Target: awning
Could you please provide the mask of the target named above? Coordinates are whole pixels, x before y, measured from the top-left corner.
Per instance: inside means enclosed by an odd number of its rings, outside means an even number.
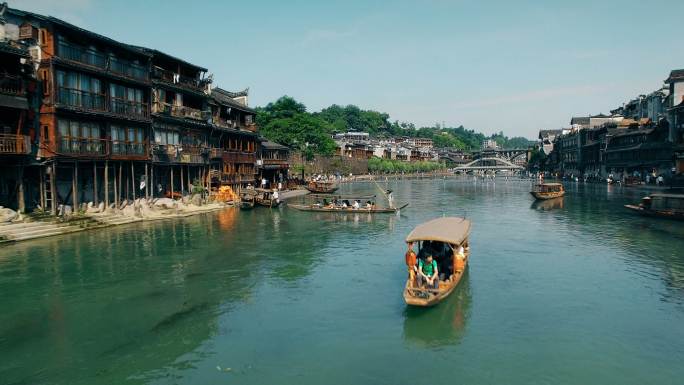
[[[416,227],[406,238],[406,242],[413,242],[426,240],[443,242],[457,245],[462,243],[468,236],[470,232],[471,224],[470,220],[458,217],[445,217],[432,220],[424,223]]]

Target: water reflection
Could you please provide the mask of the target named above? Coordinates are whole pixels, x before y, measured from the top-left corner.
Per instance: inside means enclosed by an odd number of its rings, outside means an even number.
[[[238,215],[239,209],[234,207],[229,209],[223,210],[217,214],[217,219],[220,229],[224,231],[229,231],[233,229],[235,225]]]
[[[156,373],[150,369],[188,366],[200,358],[190,354],[217,332],[217,317],[251,296],[260,277],[269,276],[293,282],[311,273],[329,236],[323,233],[305,242],[291,234],[314,234],[318,225],[311,221],[287,221],[275,209],[243,216],[233,208],[218,213],[191,217],[182,220],[140,224],[7,246],[2,251],[14,257],[0,259],[0,290],[3,294],[0,324],[0,383],[63,383],[76,384],[107,383],[144,383],[164,372]],[[35,370],[27,363],[37,363],[41,370]]]
[[[459,285],[445,301],[432,308],[426,308],[407,306],[404,312],[404,321],[403,334],[405,342],[420,347],[438,347],[458,344],[464,335],[471,305],[471,294],[469,272],[467,270]]]
[[[531,208],[535,210],[545,211],[549,211],[558,209],[562,209],[564,205],[564,197],[559,197],[551,199],[543,200],[536,200],[532,203]]]

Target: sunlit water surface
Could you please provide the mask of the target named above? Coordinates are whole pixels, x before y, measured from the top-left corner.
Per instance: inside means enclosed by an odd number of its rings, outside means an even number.
[[[456,178],[382,183],[394,191],[395,201],[411,203],[400,215],[335,215],[300,212],[288,208],[239,211],[235,209],[174,221],[137,224],[0,247],[0,384],[572,384],[681,384],[684,378],[684,223],[642,218],[630,214],[621,205],[639,200],[645,191],[612,189],[604,185],[567,184],[568,194],[561,202],[532,203],[529,181],[476,182]],[[464,280],[447,301],[432,309],[406,308],[401,296],[405,276],[403,239],[416,224],[442,215],[466,215],[473,220],[471,264]],[[379,193],[373,184],[343,185],[341,193]]]

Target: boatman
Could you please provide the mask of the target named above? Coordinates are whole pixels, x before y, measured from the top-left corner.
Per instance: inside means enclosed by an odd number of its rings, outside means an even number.
[[[427,256],[424,262],[421,258],[418,262],[418,282],[419,286],[423,286],[423,284],[426,284],[428,288],[439,289],[439,281],[437,264],[431,255],[427,255]]]
[[[394,208],[393,201],[392,190],[387,190],[387,192],[386,193],[389,205],[390,208]]]
[[[413,242],[408,242],[408,249],[405,255],[405,260],[408,270],[410,283],[415,286],[415,281],[417,268],[416,264],[417,258],[416,254],[413,249]]]

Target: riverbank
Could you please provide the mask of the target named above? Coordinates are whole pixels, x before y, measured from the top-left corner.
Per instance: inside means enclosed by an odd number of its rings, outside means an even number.
[[[178,200],[166,198],[152,199],[140,199],[125,202],[118,208],[111,206],[105,210],[103,203],[98,206],[90,204],[81,212],[55,217],[49,215],[37,214],[18,216],[14,221],[0,222],[0,243],[6,243],[30,240],[78,232],[134,223],[184,218],[204,213],[217,211],[235,206],[234,202],[204,202],[197,196],[186,196]],[[284,200],[308,194],[308,190],[299,189],[280,192],[281,199]]]

